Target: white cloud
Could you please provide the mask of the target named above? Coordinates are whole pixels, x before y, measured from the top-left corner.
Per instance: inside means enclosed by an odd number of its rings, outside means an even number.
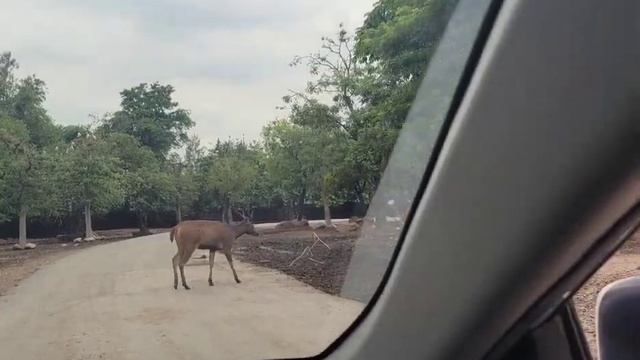
[[[370,10],[373,0],[342,1],[338,0],[254,0],[250,1],[220,0],[155,1],[151,0],[100,2],[81,0],[47,1],[25,0],[9,0],[0,16],[5,32],[0,42],[0,51],[12,51],[20,64],[20,75],[35,74],[46,82],[49,92],[46,106],[56,121],[63,124],[88,122],[88,115],[117,110],[120,90],[145,82],[158,81],[174,85],[181,106],[190,110],[197,125],[194,130],[206,144],[220,138],[245,136],[251,139],[257,138],[263,125],[278,116],[277,106],[289,88],[303,88],[308,76],[303,69],[289,67],[288,63],[294,55],[315,51],[319,46],[321,36],[334,34],[340,22],[350,29],[354,29],[361,24],[365,13]]]

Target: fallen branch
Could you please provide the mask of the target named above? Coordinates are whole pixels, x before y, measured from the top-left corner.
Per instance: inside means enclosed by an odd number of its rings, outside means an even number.
[[[310,250],[310,247],[306,247],[299,256],[294,259],[289,265],[288,267],[290,267],[292,266]]]
[[[326,248],[330,250],[331,249],[329,245],[324,242],[315,232],[313,232],[313,236],[316,240],[312,246],[316,244],[319,240]]]
[[[313,262],[320,264],[324,264],[325,263],[315,259],[314,259],[310,256],[314,256],[313,252],[312,251],[313,247],[319,242],[323,244],[327,249],[331,250],[330,246],[323,241],[314,231],[312,238],[316,240],[309,246],[304,249],[301,254],[292,261],[288,266],[289,267],[293,266],[298,260],[302,258],[306,255],[308,255],[308,259],[312,261]]]
[[[284,254],[294,254],[294,252],[286,250],[275,249],[267,246],[259,246],[259,249],[271,251]]]
[[[315,263],[323,265],[325,262],[314,259],[310,257],[307,259]]]

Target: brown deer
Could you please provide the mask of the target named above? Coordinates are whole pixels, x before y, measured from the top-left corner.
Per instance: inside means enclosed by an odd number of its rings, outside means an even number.
[[[174,275],[174,288],[177,289],[178,285],[178,280],[176,267],[179,267],[183,287],[188,290],[190,289],[186,282],[184,272],[184,266],[190,258],[196,249],[202,249],[209,250],[209,276],[208,281],[210,286],[213,286],[212,273],[215,252],[218,250],[222,251],[225,255],[233,273],[235,281],[239,283],[241,282],[234,267],[231,253],[234,240],[245,233],[256,236],[260,235],[255,230],[253,224],[246,219],[241,222],[234,224],[226,224],[216,221],[201,220],[183,221],[171,229],[170,236],[171,243],[175,238],[178,251],[172,260],[173,271]]]

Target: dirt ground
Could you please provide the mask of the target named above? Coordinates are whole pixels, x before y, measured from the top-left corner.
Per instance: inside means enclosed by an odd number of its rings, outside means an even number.
[[[36,272],[0,298],[0,351],[2,359],[38,360],[43,359],[101,359],[105,360],[164,359],[208,359],[221,357],[233,359],[278,358],[301,358],[319,353],[338,337],[362,310],[364,304],[320,291],[276,270],[237,261],[235,266],[243,283],[235,282],[230,268],[223,256],[217,257],[213,273],[215,286],[208,286],[208,260],[194,258],[185,270],[191,290],[173,288],[173,273],[170,260],[174,256],[176,245],[169,242],[169,234],[163,233],[93,247],[73,252]]]
[[[238,239],[234,252],[234,257],[245,262],[278,270],[329,294],[336,295],[340,292],[344,279],[358,232],[338,227],[340,231],[330,230],[306,230],[275,233],[266,233],[260,237],[244,236]],[[314,232],[321,240],[320,242],[314,237]],[[303,254],[307,246],[311,248]]]
[[[137,229],[119,229],[113,230],[95,231],[98,235],[104,237],[104,239],[89,242],[75,243],[54,238],[36,239],[29,239],[29,242],[33,242],[38,246],[34,249],[17,251],[12,249],[13,244],[17,243],[15,239],[0,239],[0,296],[4,294],[10,289],[14,287],[23,279],[27,278],[41,267],[54,261],[74,251],[111,242],[129,239]],[[162,229],[153,229],[154,233],[166,231]]]

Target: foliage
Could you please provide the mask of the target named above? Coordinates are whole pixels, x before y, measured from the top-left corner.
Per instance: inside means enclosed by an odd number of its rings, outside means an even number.
[[[251,208],[254,204],[254,200],[248,195],[255,182],[256,177],[258,173],[258,167],[255,149],[248,146],[242,141],[228,141],[226,142],[218,142],[216,146],[210,153],[208,157],[204,180],[207,187],[217,193],[221,204],[223,208],[223,213],[228,214],[232,207],[247,208]]]
[[[6,117],[0,119],[0,191],[3,195],[1,200],[2,210],[0,214],[0,219],[6,219],[10,216],[17,216],[21,208],[33,215],[54,215],[59,208],[55,191],[56,187],[53,177],[55,162],[52,156],[39,150],[29,142],[28,131],[25,125],[18,121]]]
[[[197,188],[195,167],[189,164],[186,159],[182,159],[177,153],[172,153],[167,160],[167,165],[169,178],[172,187],[171,191],[173,195],[173,204],[176,208],[176,210],[181,216],[183,210],[190,209],[197,198]]]
[[[363,100],[369,107],[370,121],[385,123],[392,127],[398,128],[402,125],[432,56],[444,31],[450,14],[458,2],[453,0],[379,0],[368,14],[362,27],[358,30],[355,48],[355,55],[360,62],[370,65],[365,86],[361,86]]]
[[[121,92],[121,109],[110,118],[105,121],[104,126],[108,131],[129,134],[139,141],[141,145],[148,147],[160,158],[164,158],[172,148],[177,147],[187,141],[187,130],[194,125],[187,110],[178,108],[178,103],[172,100],[174,89],[171,85],[162,85],[156,82],[151,84],[144,83]]]
[[[142,145],[131,135],[120,133],[113,133],[108,135],[107,142],[109,148],[104,150],[118,160],[120,175],[124,191],[123,195],[130,209],[138,215],[142,231],[146,227],[147,217],[150,212],[169,207],[175,197],[176,191],[170,175],[163,169],[161,160],[157,158],[151,149]]]
[[[68,145],[61,164],[61,172],[64,177],[64,183],[65,197],[70,208],[80,207],[90,203],[93,213],[104,213],[121,204],[124,198],[124,186],[120,160],[110,152],[112,148],[108,142],[90,133],[86,136],[77,138]]]
[[[53,141],[53,125],[42,105],[45,99],[45,87],[43,82],[34,76],[18,79],[13,72],[19,67],[8,51],[0,55],[0,190],[3,195],[0,201],[0,221],[15,216],[22,211],[35,215],[54,215],[59,209],[54,173],[56,164],[50,152],[43,149]]]

